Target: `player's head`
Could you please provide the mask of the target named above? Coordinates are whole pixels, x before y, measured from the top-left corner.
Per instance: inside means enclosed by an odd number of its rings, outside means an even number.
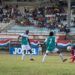
[[[29,34],[29,30],[26,30],[25,33],[28,34]]]
[[[55,33],[51,31],[49,34],[49,36],[53,36],[54,34]]]

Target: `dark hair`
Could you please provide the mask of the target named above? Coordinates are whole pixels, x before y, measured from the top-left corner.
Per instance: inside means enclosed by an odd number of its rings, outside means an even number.
[[[28,31],[27,29],[25,33],[28,34],[29,33],[29,29]]]
[[[54,32],[50,32],[49,35],[49,36],[53,36],[54,34]]]

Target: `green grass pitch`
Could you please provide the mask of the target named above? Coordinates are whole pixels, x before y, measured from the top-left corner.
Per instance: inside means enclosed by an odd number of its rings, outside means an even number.
[[[6,54],[8,55],[4,54],[2,55],[1,53],[0,56],[0,75],[75,75],[75,63],[68,63],[70,62],[69,57],[70,56],[67,56],[68,60],[68,61],[64,63],[60,60],[59,56],[47,56],[46,62],[45,63],[41,63],[42,57],[43,56],[34,56],[35,61],[31,61],[29,60],[29,56],[26,57],[26,60],[22,61],[21,58],[21,56],[19,55],[10,55]]]

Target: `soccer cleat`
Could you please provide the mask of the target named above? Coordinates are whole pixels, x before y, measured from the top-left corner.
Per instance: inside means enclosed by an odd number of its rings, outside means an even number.
[[[68,59],[64,59],[63,62],[66,62],[67,60]]]
[[[34,59],[32,58],[29,60],[34,61]]]

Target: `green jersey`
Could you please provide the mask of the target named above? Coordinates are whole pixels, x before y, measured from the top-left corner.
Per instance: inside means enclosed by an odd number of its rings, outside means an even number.
[[[29,45],[29,42],[28,35],[24,35],[26,34],[22,35],[20,36],[22,36],[21,40],[21,44],[25,45]]]
[[[55,48],[56,47],[55,36],[50,36],[45,40],[46,46],[48,51],[53,51]]]

